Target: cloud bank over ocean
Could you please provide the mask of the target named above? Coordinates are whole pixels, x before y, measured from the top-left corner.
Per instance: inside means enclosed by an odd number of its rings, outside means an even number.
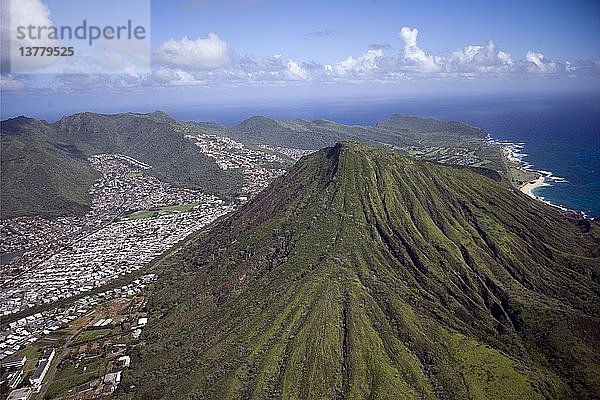
[[[322,63],[312,60],[301,60],[284,57],[280,54],[258,56],[251,54],[240,54],[229,46],[228,42],[216,33],[210,33],[205,37],[192,38],[185,36],[179,39],[172,38],[160,44],[153,53],[151,73],[140,74],[133,71],[129,73],[80,77],[76,78],[59,75],[49,80],[40,88],[58,90],[75,90],[101,86],[114,87],[179,87],[183,86],[238,85],[261,83],[284,84],[288,82],[339,83],[372,82],[397,82],[427,79],[441,80],[504,79],[508,80],[537,77],[600,77],[600,63],[588,60],[561,61],[548,59],[543,53],[531,50],[521,57],[516,57],[501,49],[491,40],[484,44],[470,44],[446,54],[432,54],[419,45],[419,28],[404,26],[397,33],[401,51],[394,51],[389,44],[371,44],[362,54],[352,55],[332,63]],[[34,85],[39,90],[41,84],[29,75],[5,74],[1,77],[2,91],[23,91]],[[312,32],[311,36],[327,36]],[[40,0],[27,0],[34,3]]]

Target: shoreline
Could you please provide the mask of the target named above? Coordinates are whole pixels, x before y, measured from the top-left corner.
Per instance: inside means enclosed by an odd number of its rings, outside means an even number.
[[[531,180],[522,185],[519,189],[520,191],[529,196],[537,200],[542,201],[542,200],[537,197],[533,192],[534,189],[544,186],[545,182],[545,176],[541,174],[539,174],[537,178],[535,180]]]
[[[501,152],[506,162],[507,167],[510,169],[511,167],[524,173],[535,174],[535,179],[531,179],[517,186],[521,192],[534,199],[552,207],[557,208],[565,212],[572,213],[584,219],[590,219],[584,211],[571,209],[561,205],[553,203],[540,196],[536,196],[533,192],[536,188],[552,185],[546,181],[550,180],[553,182],[567,182],[565,178],[556,177],[549,171],[538,170],[534,169],[532,165],[522,159],[528,155],[520,152],[524,147],[525,143],[516,143],[496,141],[490,138],[487,141],[492,141],[501,146]]]

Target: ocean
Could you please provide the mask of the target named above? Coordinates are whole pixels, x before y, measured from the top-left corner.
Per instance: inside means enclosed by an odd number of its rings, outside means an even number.
[[[314,101],[290,104],[277,103],[231,106],[198,110],[166,110],[178,118],[196,120],[208,120],[228,124],[237,123],[253,115],[263,115],[274,119],[323,118],[342,123],[369,125],[382,120],[397,112],[415,116],[462,121],[482,128],[495,140],[520,144],[520,157],[533,169],[551,173],[544,186],[535,189],[533,194],[544,201],[570,209],[581,211],[589,217],[600,217],[600,93],[583,94],[513,95],[484,96],[480,95],[433,97],[414,97],[336,101]]]

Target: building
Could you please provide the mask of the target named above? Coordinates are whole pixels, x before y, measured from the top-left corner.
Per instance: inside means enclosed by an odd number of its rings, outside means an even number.
[[[121,381],[121,371],[117,371],[119,372],[111,373],[107,373],[104,377],[104,383],[106,383],[117,386],[120,381]]]
[[[122,367],[126,368],[130,366],[131,359],[130,356],[126,355],[125,355],[118,358],[118,365]]]
[[[23,368],[26,362],[27,358],[26,356],[20,356],[15,355],[8,357],[2,361],[2,368],[10,370]]]
[[[17,389],[10,392],[6,400],[28,400],[30,397],[32,393],[32,389],[28,387],[24,387],[24,388]]]
[[[32,376],[30,377],[30,381],[32,385],[37,386],[41,385],[45,376],[48,371],[55,354],[55,350],[52,348],[46,348],[42,353],[42,355],[38,362],[38,365]]]
[[[109,395],[113,393],[119,384],[121,380],[121,375],[122,371],[112,373],[108,373],[104,376],[103,380],[102,389],[101,391],[102,395]]]
[[[0,379],[0,386],[4,393],[4,389],[12,389],[16,388],[23,378],[23,371],[24,370],[20,369],[15,371],[8,371],[4,373]]]

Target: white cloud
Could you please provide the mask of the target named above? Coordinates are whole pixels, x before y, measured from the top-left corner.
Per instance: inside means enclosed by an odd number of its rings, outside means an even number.
[[[576,71],[576,70],[569,61],[566,61],[565,64],[565,71],[568,73],[572,73]]]
[[[392,56],[385,45],[372,45],[362,54],[346,57],[330,64],[322,64],[312,61],[292,59],[280,54],[269,56],[240,55],[228,49],[227,43],[215,34],[209,34],[207,38],[192,40],[186,37],[179,41],[170,40],[162,44],[154,58],[151,75],[141,74],[127,68],[127,60],[116,57],[107,56],[101,65],[108,64],[107,68],[124,65],[123,73],[109,77],[91,74],[62,79],[64,88],[71,90],[86,88],[93,90],[104,87],[128,87],[222,85],[280,84],[293,81],[330,82],[356,82],[363,81],[394,82],[417,79],[485,79],[489,77],[510,79],[528,72],[541,73],[553,72],[575,76],[600,76],[600,63],[588,61],[567,62],[561,63],[546,59],[543,54],[529,51],[525,58],[515,59],[507,52],[498,49],[493,41],[480,45],[469,45],[444,55],[429,54],[418,46],[418,29],[403,27],[398,34],[404,45],[400,52]],[[20,76],[2,76],[2,90],[17,90],[26,88]],[[133,48],[122,52],[136,54]]]
[[[171,39],[160,46],[157,56],[157,60],[163,63],[184,67],[188,67],[200,69],[215,69],[227,66],[230,62],[230,57],[227,42],[221,39],[214,33],[210,33],[206,39],[199,38],[195,40],[191,40],[186,36],[182,40],[178,41]]]
[[[545,60],[544,54],[528,51],[526,55],[526,60],[529,64],[527,69],[531,72],[551,73],[556,71],[556,65],[554,62]]]
[[[59,41],[52,39],[48,39],[43,33],[41,38],[37,37],[37,31],[33,31],[34,37],[30,37],[27,30],[25,30],[26,35],[22,39],[19,31],[19,27],[27,27],[31,25],[35,27],[54,27],[49,9],[41,0],[8,0],[10,3],[10,31],[6,32],[8,26],[3,26],[4,34],[8,33],[11,41],[10,50],[11,70],[15,72],[28,72],[43,68],[55,63],[59,57],[28,57],[20,55],[19,48],[24,47],[51,47],[60,45]],[[9,49],[2,49],[2,58],[7,59],[5,52]]]
[[[399,34],[400,38],[404,41],[405,45],[409,47],[416,47],[417,45],[417,38],[418,32],[419,32],[417,28],[411,29],[410,28],[405,26],[401,28],[401,30]]]
[[[512,59],[511,54],[501,51],[499,51],[497,55],[498,58],[506,68],[506,69],[510,69],[514,64],[513,60]]]
[[[494,42],[490,40],[485,46],[477,45],[473,45],[467,46],[462,49],[454,51],[450,56],[447,62],[447,70],[453,72],[465,72],[498,73],[510,71],[514,64],[510,54],[502,51],[498,51]]]
[[[301,67],[298,63],[291,59],[288,61],[287,68],[288,76],[292,79],[308,80],[309,79],[309,75],[307,70]]]
[[[371,49],[357,58],[356,59],[351,56],[344,60],[338,62],[332,65],[325,65],[324,68],[327,74],[341,77],[352,76],[362,76],[373,72],[378,69],[377,60],[383,56],[383,49]]]
[[[177,67],[173,68],[162,66],[157,68],[153,72],[153,76],[154,82],[164,86],[193,86],[205,84],[204,80],[196,77],[193,73],[189,72]]]
[[[417,45],[417,37],[419,32],[417,28],[412,29],[405,26],[400,31],[399,36],[404,42],[403,56],[404,60],[410,64],[413,64],[420,72],[434,72],[439,70],[439,64],[440,58],[428,54]]]
[[[25,89],[26,87],[25,83],[17,79],[11,74],[4,74],[0,76],[0,90],[5,91],[19,91]]]

